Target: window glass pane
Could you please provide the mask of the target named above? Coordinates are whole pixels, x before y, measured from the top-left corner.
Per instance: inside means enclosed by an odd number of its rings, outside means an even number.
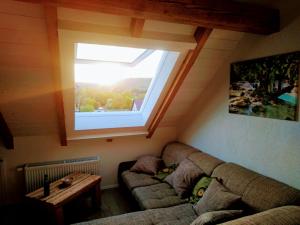
[[[139,111],[141,108],[146,94],[149,89],[150,83],[157,73],[164,51],[156,50],[135,65],[125,64],[114,62],[107,62],[108,60],[103,60],[93,64],[75,63],[75,112],[103,112],[126,111]]]
[[[145,49],[135,48],[124,47],[105,45],[86,44],[82,43],[78,43],[77,45],[76,58],[79,59],[98,60],[112,62],[116,62],[131,63],[143,53],[145,52]]]

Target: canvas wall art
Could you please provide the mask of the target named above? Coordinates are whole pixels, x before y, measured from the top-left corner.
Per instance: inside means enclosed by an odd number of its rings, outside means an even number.
[[[250,60],[233,63],[231,65],[230,80],[229,113],[263,117],[286,120],[297,120],[299,93],[298,95],[299,77],[300,51]]]

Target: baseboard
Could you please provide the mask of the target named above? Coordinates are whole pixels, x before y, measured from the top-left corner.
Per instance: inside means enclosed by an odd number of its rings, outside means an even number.
[[[113,185],[109,185],[103,186],[101,188],[102,190],[109,189],[116,188],[120,185],[116,184],[111,184]]]

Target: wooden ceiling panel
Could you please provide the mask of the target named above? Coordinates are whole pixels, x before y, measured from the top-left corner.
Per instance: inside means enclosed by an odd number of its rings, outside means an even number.
[[[227,30],[221,29],[214,29],[211,35],[211,38],[216,39],[229,40],[238,41],[244,36],[244,32],[240,32]]]
[[[7,43],[12,44],[14,43],[20,45],[31,45],[32,48],[36,48],[45,50],[46,52],[48,47],[47,36],[46,32],[34,32],[26,30],[17,30],[10,28],[0,28],[0,44],[3,43]]]
[[[19,101],[23,99],[34,98],[32,97],[48,94],[54,92],[53,86],[53,82],[50,75],[51,75],[50,70],[46,68],[41,68],[35,69],[31,68],[7,67],[0,67],[0,88],[1,92],[0,99],[0,103],[4,103],[16,101]],[[11,82],[16,81],[18,82]]]
[[[189,89],[194,89],[198,90],[198,95],[201,91],[201,88],[203,88],[211,78],[214,73],[214,70],[208,69],[197,68],[196,66],[192,68],[190,74],[194,74],[188,76],[182,85],[182,88]],[[193,75],[196,74],[198,75]]]
[[[48,67],[50,58],[49,57],[49,53],[47,47],[48,46],[37,46],[24,44],[8,43],[0,43],[0,66],[23,67]],[[39,48],[39,51],[34,51],[33,53],[33,49],[36,49]]]
[[[88,11],[69,8],[58,7],[58,18],[61,20],[67,20],[84,23],[96,24],[111,27],[124,28],[128,28],[130,27],[131,17],[125,16],[115,15]]]
[[[184,116],[185,112],[190,109],[190,104],[184,103],[180,103],[180,102],[176,104],[178,109],[179,106],[180,108],[181,106],[182,110],[177,110],[173,108],[172,108],[169,110],[167,112],[165,116],[166,120],[161,120],[164,121],[170,121],[175,119],[173,118],[181,118],[179,117]],[[173,126],[175,125],[176,127],[176,124],[173,124]]]
[[[0,13],[0,28],[5,28],[10,29],[12,28],[16,30],[26,30],[34,32],[46,32],[45,22],[44,19],[31,17],[27,16],[18,15],[14,15],[2,13]]]
[[[187,86],[182,86],[182,87],[178,92],[178,94],[174,97],[179,101],[185,102],[184,101],[186,100],[184,99],[190,98],[194,98],[198,96],[200,88],[196,89],[198,88],[191,88]]]
[[[14,15],[19,15],[33,17],[40,18],[44,18],[44,11],[42,6],[37,4],[32,4],[24,3],[16,1],[10,0],[1,0],[0,3],[0,13],[2,13]]]
[[[17,122],[9,122],[10,127],[14,137],[33,136],[53,135],[57,135],[58,131],[57,126],[57,121],[42,121],[36,120],[38,121],[22,122],[23,123]]]
[[[145,32],[146,31],[150,31],[166,33],[177,34],[193,36],[194,32],[195,32],[196,26],[185,24],[181,24],[166,22],[162,21],[150,20],[146,20],[144,27]]]
[[[49,134],[57,132],[57,125],[55,107],[53,93],[37,96],[33,96],[29,98],[24,98],[17,100],[7,102],[1,105],[1,109],[9,125],[14,136],[40,135],[45,134]]]
[[[91,0],[45,0],[48,2],[59,7],[71,8],[126,16],[144,19],[158,20],[183,24],[187,24],[215,29],[215,28],[245,32],[263,34],[269,34],[279,31],[280,23],[280,19],[279,10],[278,10],[255,4],[251,4],[228,0],[214,0],[192,1],[188,0],[174,1],[162,0],[158,1],[148,0],[103,0],[99,1]],[[44,3],[44,0],[21,0],[19,1],[29,2]]]
[[[234,50],[238,43],[238,41],[234,40],[226,40],[222,39],[210,38],[207,42],[205,47],[208,49],[221,50]]]
[[[231,53],[231,51],[227,50],[220,50],[217,48],[207,48],[207,44],[204,49],[203,49],[199,55],[199,60],[203,59],[207,60],[211,60],[211,61],[215,60],[219,60],[226,59]]]

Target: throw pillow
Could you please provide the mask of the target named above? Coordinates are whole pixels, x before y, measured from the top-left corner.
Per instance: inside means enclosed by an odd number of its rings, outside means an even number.
[[[152,177],[158,180],[162,181],[170,174],[175,171],[175,170],[177,166],[177,164],[173,164],[168,167],[166,167],[158,171],[157,174],[156,174]]]
[[[191,225],[208,225],[217,224],[229,221],[230,220],[236,219],[242,216],[243,214],[243,210],[220,210],[222,211],[217,211],[207,212],[201,215],[193,221]]]
[[[200,215],[206,212],[212,211],[223,210],[228,209],[240,200],[241,198],[240,196],[230,192],[228,189],[221,184],[215,179],[213,179],[203,196],[194,207],[194,208],[198,215]]]
[[[193,204],[197,203],[198,202],[200,198],[202,198],[205,191],[207,189],[213,178],[204,176],[206,177],[203,177],[198,181],[194,187],[192,194],[190,197],[189,202]]]
[[[179,165],[174,172],[169,175],[165,178],[165,181],[171,185],[175,190],[178,195],[182,198],[184,198],[188,196],[195,183],[200,176],[204,175],[204,172],[191,161],[188,159],[184,159]]]
[[[161,166],[162,165],[162,161],[161,159],[154,156],[148,155],[144,155],[146,156],[141,156],[137,161],[131,168],[130,170],[131,172],[135,172],[151,174],[156,174],[158,170]]]

